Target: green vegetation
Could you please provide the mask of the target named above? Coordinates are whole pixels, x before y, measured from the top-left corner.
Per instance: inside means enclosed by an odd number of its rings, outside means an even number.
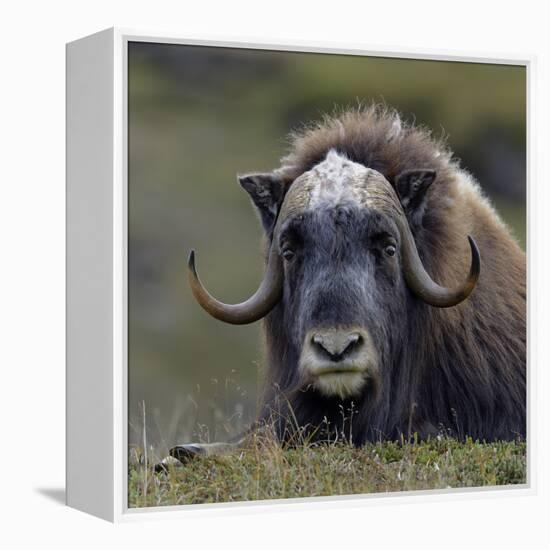
[[[132,449],[129,473],[129,507],[193,504],[336,495],[343,495],[453,488],[522,484],[526,482],[526,444],[522,441],[511,442],[481,443],[468,440],[464,443],[448,438],[439,438],[424,442],[387,443],[371,444],[359,449],[343,443],[316,445],[305,444],[296,448],[284,449],[272,440],[256,438],[246,448],[223,455],[197,458],[183,465],[171,466],[168,473],[154,473],[151,448],[147,462],[138,447]]]

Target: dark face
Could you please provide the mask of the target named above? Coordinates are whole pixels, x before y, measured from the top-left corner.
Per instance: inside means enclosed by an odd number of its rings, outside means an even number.
[[[392,371],[406,342],[409,304],[413,296],[432,306],[451,307],[466,299],[475,286],[480,273],[480,258],[475,242],[470,238],[472,260],[469,277],[456,290],[441,287],[431,279],[423,267],[408,221],[420,216],[426,190],[435,177],[435,171],[427,169],[409,170],[398,175],[394,181],[395,189],[381,173],[354,162],[331,149],[324,160],[294,180],[285,195],[277,173],[242,176],[239,181],[253,199],[271,243],[264,279],[255,294],[241,304],[231,305],[218,301],[204,289],[195,270],[194,253],[189,256],[189,281],[195,297],[210,314],[223,321],[239,324],[254,322],[272,312],[267,321],[268,346],[273,364],[278,365],[276,380],[286,387],[311,387],[324,396],[344,399],[368,395],[379,397],[381,388],[387,389],[391,383]]]
[[[384,367],[388,363],[392,334],[403,334],[406,323],[406,306],[407,290],[400,266],[399,233],[391,219],[375,210],[345,199],[334,204],[320,204],[314,209],[288,218],[281,227],[277,244],[284,261],[284,285],[283,298],[284,322],[289,340],[299,360],[297,367],[299,378],[324,395],[342,398],[354,397],[368,389],[375,393],[380,383]]]

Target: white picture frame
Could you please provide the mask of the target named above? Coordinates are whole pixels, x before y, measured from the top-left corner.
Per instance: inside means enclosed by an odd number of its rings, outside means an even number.
[[[534,493],[536,484],[533,456],[535,443],[532,439],[533,364],[528,364],[528,439],[529,442],[527,484],[513,487],[488,487],[382,495],[335,496],[309,499],[130,509],[127,503],[127,44],[133,41],[341,54],[524,65],[527,71],[527,212],[529,230],[532,198],[533,83],[534,57],[463,56],[446,52],[366,49],[364,45],[342,44],[329,46],[317,43],[254,43],[248,41],[227,41],[222,38],[177,37],[111,28],[67,44],[67,505],[113,522],[128,521],[161,515],[184,516],[189,513],[234,513],[245,505],[255,510],[292,506],[350,506],[384,501],[403,502],[404,500],[423,498],[437,500],[493,496],[497,492],[512,491],[519,496]],[[533,318],[532,300],[528,299],[529,322]],[[530,231],[528,230],[527,259],[530,261]],[[528,270],[529,286],[532,270]]]

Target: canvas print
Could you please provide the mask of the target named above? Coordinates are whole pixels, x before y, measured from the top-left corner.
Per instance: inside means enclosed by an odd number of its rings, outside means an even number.
[[[128,501],[130,507],[200,504],[526,484],[527,471],[526,309],[526,68],[522,66],[135,42],[128,43]]]

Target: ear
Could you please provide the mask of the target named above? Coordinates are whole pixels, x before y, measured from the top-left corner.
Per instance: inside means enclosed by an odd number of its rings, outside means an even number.
[[[238,175],[239,182],[243,188],[247,191],[259,214],[264,230],[268,233],[272,230],[280,207],[284,196],[284,185],[281,177],[274,173],[259,173],[239,176]]]
[[[425,207],[426,192],[436,177],[436,171],[432,169],[413,169],[402,172],[395,178],[395,188],[400,199],[402,205],[410,220],[415,223],[421,222]]]

